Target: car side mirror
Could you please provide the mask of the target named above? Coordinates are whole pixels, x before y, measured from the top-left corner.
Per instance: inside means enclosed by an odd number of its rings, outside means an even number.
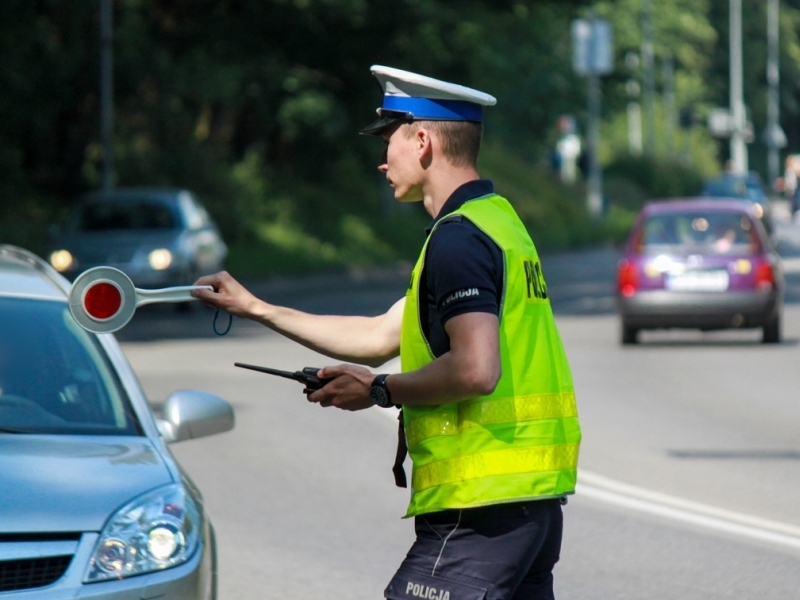
[[[234,426],[234,412],[232,407],[228,402],[217,396],[209,393],[197,390],[179,390],[170,395],[163,407],[162,418],[156,420],[159,432],[166,442],[170,443],[199,438],[231,430]]]

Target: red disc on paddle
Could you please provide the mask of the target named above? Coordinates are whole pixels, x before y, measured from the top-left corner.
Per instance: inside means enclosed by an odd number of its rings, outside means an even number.
[[[98,282],[87,289],[84,295],[84,306],[87,314],[96,319],[107,319],[112,317],[119,312],[122,304],[122,297],[119,289],[113,284],[106,282]]]

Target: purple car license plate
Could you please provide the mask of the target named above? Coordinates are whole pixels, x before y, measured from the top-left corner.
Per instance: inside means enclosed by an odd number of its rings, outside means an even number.
[[[666,289],[674,291],[701,292],[722,292],[727,290],[729,286],[730,280],[729,273],[725,270],[698,270],[696,271],[688,271],[678,274],[671,274],[666,277],[665,284]]]

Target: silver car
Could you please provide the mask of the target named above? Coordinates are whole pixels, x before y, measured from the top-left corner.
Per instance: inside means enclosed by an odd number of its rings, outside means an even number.
[[[163,406],[163,418],[155,418],[128,362],[111,334],[94,335],[78,327],[67,309],[68,282],[44,261],[20,248],[0,244],[0,597],[18,600],[81,598],[112,599],[211,599],[217,597],[215,535],[204,509],[202,496],[168,450],[167,443],[231,430],[234,422],[233,410],[225,400],[201,391],[185,390],[174,392]]]
[[[217,226],[193,194],[187,190],[150,188],[121,188],[110,192],[96,192],[85,196],[71,213],[63,229],[54,228],[52,234],[54,239],[49,255],[50,264],[70,280],[87,269],[102,265],[115,267],[126,273],[137,287],[150,288],[190,284],[200,276],[220,271],[227,255],[227,247],[221,238]]]

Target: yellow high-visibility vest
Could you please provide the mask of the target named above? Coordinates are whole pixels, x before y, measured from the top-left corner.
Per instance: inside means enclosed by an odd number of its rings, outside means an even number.
[[[570,368],[554,320],[537,251],[522,222],[507,200],[495,194],[466,202],[450,215],[462,215],[489,236],[503,251],[505,276],[499,319],[499,336],[502,376],[493,394],[439,406],[404,406],[405,435],[413,465],[410,502],[407,517],[451,508],[465,508],[506,502],[559,497],[574,492],[581,435]],[[406,299],[401,331],[401,364],[403,372],[417,370],[435,359],[421,328],[419,305],[419,285],[427,247],[427,241],[416,264]]]

